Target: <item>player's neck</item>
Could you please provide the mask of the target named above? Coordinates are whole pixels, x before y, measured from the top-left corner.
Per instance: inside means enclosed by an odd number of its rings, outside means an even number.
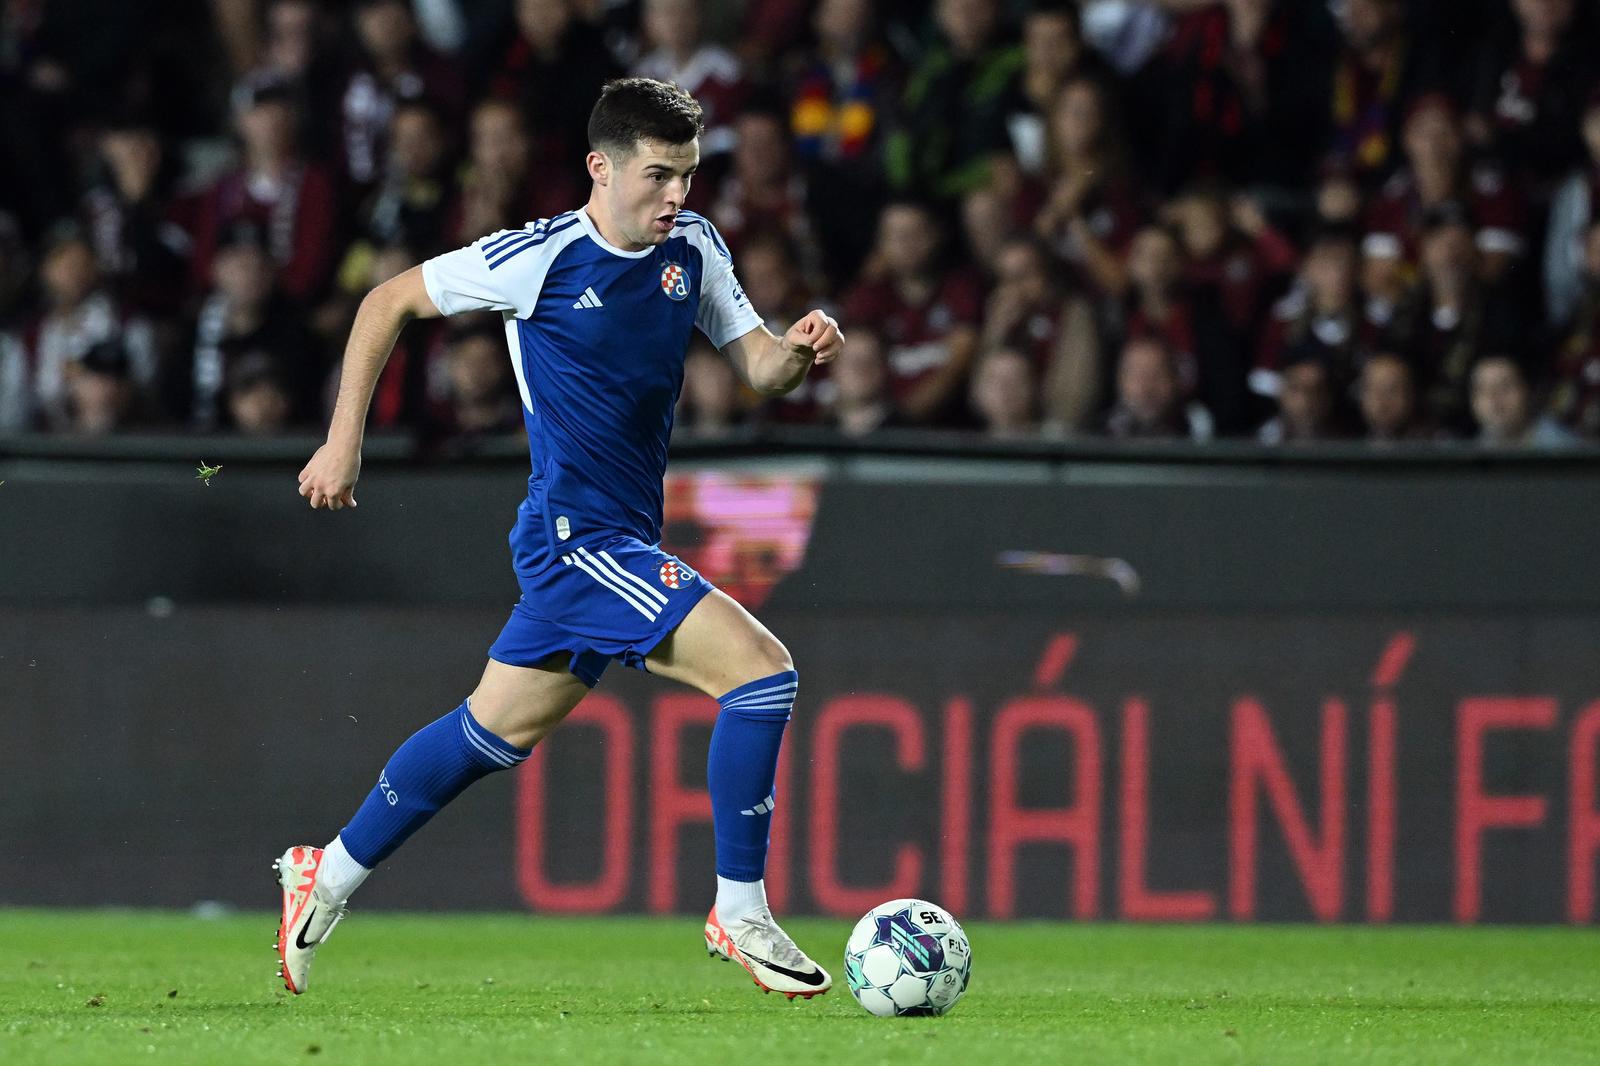
[[[596,196],[592,196],[584,210],[595,231],[609,244],[624,252],[639,252],[649,246],[631,241],[612,224],[609,214]]]

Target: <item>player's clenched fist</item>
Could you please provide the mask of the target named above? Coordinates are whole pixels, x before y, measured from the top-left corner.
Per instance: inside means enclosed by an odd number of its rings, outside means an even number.
[[[795,350],[810,350],[814,356],[814,363],[820,365],[832,361],[843,348],[844,337],[835,319],[819,309],[812,311],[790,327],[783,339],[785,345]]]
[[[325,442],[299,474],[299,494],[307,499],[313,509],[325,507],[331,510],[358,506],[352,493],[360,471],[360,450],[340,448]]]

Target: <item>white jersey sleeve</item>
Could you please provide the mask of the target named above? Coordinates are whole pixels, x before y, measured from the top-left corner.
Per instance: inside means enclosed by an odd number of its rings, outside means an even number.
[[[703,265],[701,281],[701,291],[696,325],[716,347],[720,348],[761,325],[763,320],[752,307],[734,273],[732,259],[720,236],[709,221],[698,215],[691,215],[693,222],[685,227],[684,234],[701,252]]]
[[[563,215],[551,220],[541,220],[521,230],[503,230],[485,237],[468,246],[427,260],[422,265],[422,276],[428,296],[442,314],[449,315],[478,310],[512,311],[518,318],[527,318],[534,310],[554,252],[571,240],[558,239],[565,230],[575,230],[574,221]]]

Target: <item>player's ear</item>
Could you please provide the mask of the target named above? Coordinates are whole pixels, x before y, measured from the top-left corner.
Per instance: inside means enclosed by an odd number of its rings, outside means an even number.
[[[607,185],[610,177],[610,161],[606,155],[597,151],[590,151],[586,158],[586,165],[589,175],[594,182],[601,185]]]

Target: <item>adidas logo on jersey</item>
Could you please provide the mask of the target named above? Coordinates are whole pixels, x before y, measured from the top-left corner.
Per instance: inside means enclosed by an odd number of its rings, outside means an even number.
[[[603,306],[602,302],[591,287],[587,287],[579,300],[572,304],[573,309],[597,308]]]

